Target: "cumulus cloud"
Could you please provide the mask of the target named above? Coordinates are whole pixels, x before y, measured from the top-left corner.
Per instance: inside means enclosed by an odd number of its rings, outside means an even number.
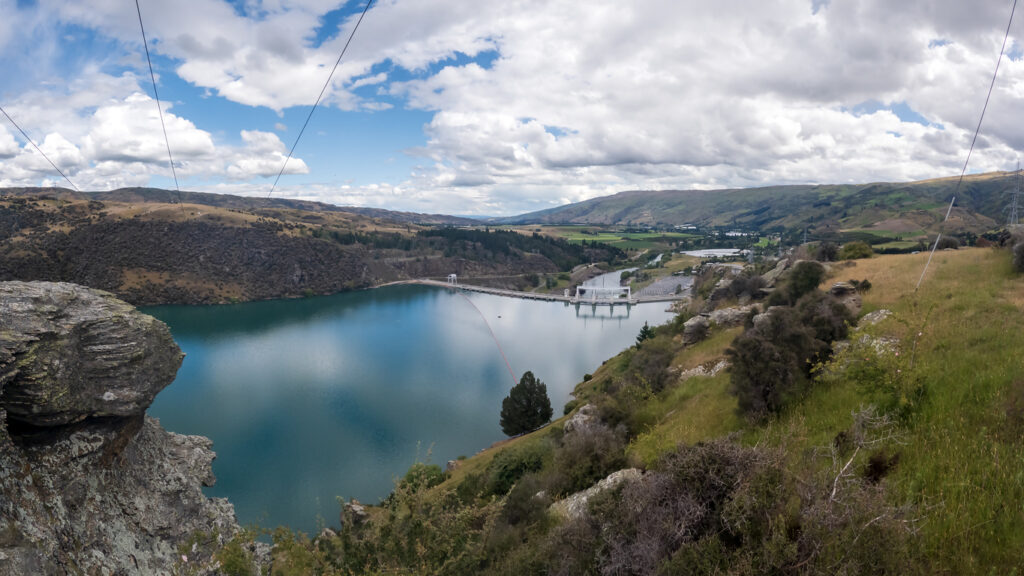
[[[700,1],[696,0],[576,1],[378,0],[364,21],[326,95],[324,106],[357,114],[403,107],[430,112],[421,145],[409,151],[422,162],[394,183],[325,182],[284,189],[282,193],[333,202],[431,211],[506,213],[534,209],[628,189],[738,187],[764,184],[904,180],[951,175],[961,166],[983,103],[1010,8],[1002,0],[858,0]],[[334,26],[325,17],[337,4],[327,0],[256,0],[230,5],[220,0],[143,3],[154,53],[170,59],[179,78],[233,103],[277,111],[311,104],[354,25],[357,11]],[[72,169],[102,184],[163,173],[163,143],[150,129],[157,112],[133,74],[105,75],[100,64],[78,77],[69,91],[42,89],[20,95],[18,111],[45,134],[61,134],[81,155]],[[286,150],[276,135],[239,126],[240,144],[228,144],[167,106],[171,143],[184,174],[225,180],[217,189],[242,189],[246,178],[277,175]],[[1004,59],[972,171],[1012,168],[1024,137],[1015,127],[1024,122],[1024,59]],[[90,29],[138,51],[136,16],[114,0],[40,2],[37,11],[67,24]],[[30,174],[29,159],[0,132],[0,156]],[[317,165],[292,160],[288,173],[318,173]],[[73,104],[54,119],[46,115],[58,101]],[[9,21],[44,22],[18,9]],[[0,46],[17,31],[0,23]]]
[[[27,126],[35,126],[37,143],[49,159],[80,188],[96,190],[148,184],[151,176],[171,177],[167,149],[155,100],[140,92],[135,78],[129,75],[117,79],[95,72],[88,78],[72,82],[67,93],[57,90],[39,90],[28,93],[8,108],[9,113]],[[213,179],[248,180],[277,174],[284,162],[285,146],[274,133],[243,130],[240,134],[240,144],[216,143],[213,135],[174,113],[171,104],[162,103],[163,116],[178,178],[208,180]],[[20,147],[10,131],[0,127],[0,185],[66,185],[47,161],[27,141]],[[309,168],[301,158],[292,158],[285,174],[308,174]],[[128,92],[122,99],[115,95]]]

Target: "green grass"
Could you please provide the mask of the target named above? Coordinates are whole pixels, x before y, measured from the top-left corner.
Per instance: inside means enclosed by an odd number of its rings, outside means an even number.
[[[912,291],[927,255],[885,256],[858,263],[856,275],[869,277],[874,287],[864,298],[871,308],[889,308],[895,315],[877,328],[882,333],[900,338],[901,353],[914,356],[914,365],[905,364],[907,375],[926,386],[922,404],[900,427],[900,462],[888,482],[894,504],[913,503],[920,518],[921,574],[1008,574],[1020,565],[1024,541],[1024,443],[1019,434],[1009,434],[1004,398],[1010,385],[1024,376],[1024,316],[1015,295],[1024,293],[1024,280],[1010,270],[1008,253],[975,248],[937,255],[919,292]],[[851,425],[852,413],[868,401],[864,394],[848,383],[818,388],[769,429],[753,435],[764,441],[773,437],[795,451],[828,444],[836,434]]]

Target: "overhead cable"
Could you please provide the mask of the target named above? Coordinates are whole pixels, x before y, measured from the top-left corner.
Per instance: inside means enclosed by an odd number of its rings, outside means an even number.
[[[135,0],[142,38],[154,92],[155,99],[166,146],[169,162],[177,193],[179,205],[184,215],[184,208],[180,189],[177,178],[165,123],[152,64],[148,44],[145,33],[139,0]]]
[[[267,196],[268,198],[273,194],[280,179],[301,138],[325,92],[329,85],[340,63],[363,19],[374,0],[368,0],[368,1],[351,32],[328,78],[320,92],[293,144],[287,155],[270,191]]]
[[[50,164],[75,190],[80,192],[79,188],[75,185],[39,147],[26,133],[1,106],[0,110],[7,119],[22,135]]]
[[[954,194],[943,223],[947,222],[965,175],[971,155],[975,146],[990,99],[992,94],[1002,58],[1005,52],[1006,45],[1014,17],[1017,0],[1014,0],[1006,30],[999,55],[981,114],[960,176],[954,191]],[[935,242],[930,252],[928,259],[915,288],[915,293],[920,286],[931,262],[942,235],[940,230],[937,235]]]

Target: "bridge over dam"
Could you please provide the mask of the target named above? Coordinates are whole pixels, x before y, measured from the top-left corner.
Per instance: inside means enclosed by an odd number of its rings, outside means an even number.
[[[415,279],[389,283],[389,285],[404,284],[415,284],[433,286],[524,299],[557,302],[562,302],[574,305],[610,306],[660,302],[672,302],[688,299],[688,295],[678,294],[636,295],[631,293],[627,286],[620,289],[611,289],[605,288],[599,289],[584,287],[578,288],[575,295],[563,295],[547,293],[528,292],[441,281],[429,279]],[[625,298],[619,297],[619,293],[627,296]]]

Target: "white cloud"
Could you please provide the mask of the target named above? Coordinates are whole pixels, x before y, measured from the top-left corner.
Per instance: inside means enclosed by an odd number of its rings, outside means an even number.
[[[129,76],[114,78],[97,72],[88,77],[72,81],[67,92],[57,89],[32,91],[6,109],[21,123],[33,127],[42,151],[81,189],[99,190],[148,184],[151,176],[171,177],[165,141],[155,101],[140,92],[135,77]],[[277,174],[284,162],[285,146],[274,133],[241,130],[241,144],[217,143],[209,132],[199,129],[190,121],[175,114],[169,104],[163,102],[163,115],[178,177],[187,185],[189,181],[217,179],[248,180]],[[66,185],[46,160],[26,142],[20,148],[10,132],[2,127],[0,138],[0,185]],[[291,158],[285,174],[308,174],[309,168],[301,158]],[[120,98],[115,95],[125,92],[127,96]]]
[[[325,182],[284,189],[282,193],[336,202],[430,211],[508,213],[637,188],[712,188],[787,183],[901,180],[951,175],[961,167],[990,80],[1009,9],[1002,0],[751,1],[637,0],[633,2],[556,0],[378,0],[364,21],[325,97],[325,106],[360,113],[387,110],[395,100],[434,114],[423,130],[425,142],[414,151],[423,161],[407,176],[388,183]],[[337,5],[329,0],[247,1],[237,8],[218,0],[183,0],[142,5],[154,53],[173,60],[175,72],[187,82],[239,104],[276,110],[312,103],[356,20],[350,16],[320,44],[313,41],[326,13]],[[85,69],[65,91],[53,85],[17,95],[17,113],[40,134],[61,134],[85,158],[72,169],[100,185],[167,174],[161,134],[152,130],[156,106],[144,96],[132,101],[141,83],[133,74],[106,75],[101,62]],[[222,134],[207,132],[168,106],[166,110],[172,148],[185,176],[222,179],[231,190],[245,187],[233,180],[277,174],[286,150],[274,134],[241,129],[241,145],[224,144]],[[1009,169],[1024,143],[1024,134],[1014,128],[1024,123],[1024,60],[1004,60],[971,170]],[[31,30],[51,18],[98,31],[138,53],[138,22],[120,1],[41,1],[36,15],[18,9],[9,21]],[[902,120],[890,110],[862,113],[864,102],[903,103],[928,123]],[[0,155],[17,153],[9,162],[28,162],[0,132]],[[0,23],[0,48],[16,34],[29,34]],[[318,167],[293,160],[288,173],[318,172]],[[487,52],[486,61],[467,61]]]

